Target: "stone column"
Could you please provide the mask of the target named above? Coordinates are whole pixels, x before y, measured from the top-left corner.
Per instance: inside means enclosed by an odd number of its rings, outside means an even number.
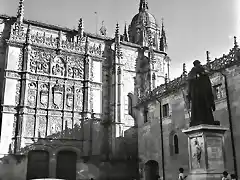
[[[212,180],[217,179],[219,180],[223,171],[225,170],[225,166],[224,151],[223,149],[224,145],[224,133],[229,129],[216,125],[197,125],[199,126],[194,126],[184,130],[182,130],[188,137],[188,144],[189,162],[189,166],[190,170],[188,175],[187,180],[206,180],[210,179]]]

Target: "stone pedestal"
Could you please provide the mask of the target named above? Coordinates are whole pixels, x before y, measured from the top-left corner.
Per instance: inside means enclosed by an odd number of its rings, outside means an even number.
[[[216,125],[200,125],[194,126],[189,128],[181,131],[188,135],[188,142],[189,164],[189,168],[190,170],[188,175],[187,180],[208,180],[221,179],[222,173],[225,169],[224,146],[224,133],[229,129]]]

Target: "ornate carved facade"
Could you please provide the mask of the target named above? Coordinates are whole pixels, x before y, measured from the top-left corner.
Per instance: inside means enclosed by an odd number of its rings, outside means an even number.
[[[119,142],[126,130],[136,125],[136,115],[137,111],[134,107],[140,98],[160,84],[164,82],[165,74],[169,77],[169,69],[170,61],[165,51],[160,48],[160,31],[155,19],[147,18],[141,19],[149,8],[141,8],[139,18],[133,18],[129,31],[130,42],[119,34],[119,28],[117,24],[115,38],[110,38],[105,35],[96,35],[84,32],[82,18],[79,22],[78,31],[74,30],[23,19],[23,1],[20,0],[18,18],[6,16],[0,16],[0,61],[2,69],[0,83],[2,91],[0,100],[2,105],[1,118],[1,132],[0,155],[5,156],[12,153],[16,156],[24,155],[25,158],[29,152],[43,150],[49,153],[45,156],[52,160],[49,166],[49,176],[56,177],[60,173],[50,169],[56,166],[56,154],[61,151],[73,151],[77,153],[78,160],[91,161],[92,156],[97,156],[99,161],[106,161],[117,158],[125,159],[130,155],[123,150],[119,155]],[[132,37],[134,32],[140,23],[143,30],[138,37]],[[31,178],[31,173],[26,172],[27,179]],[[145,1],[140,1],[140,7],[144,6]],[[78,166],[75,170],[81,172]],[[128,36],[126,29],[124,36]],[[140,35],[144,32],[145,38]],[[32,162],[31,158],[26,163]],[[31,157],[35,155],[30,153]]]

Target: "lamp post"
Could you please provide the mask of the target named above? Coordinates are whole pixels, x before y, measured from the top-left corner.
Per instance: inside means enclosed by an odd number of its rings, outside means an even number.
[[[164,161],[165,162],[164,154],[164,150],[163,135],[163,128],[162,113],[162,104],[161,99],[157,99],[158,103],[159,101],[160,111],[159,109],[160,117],[160,126],[161,142],[161,148],[162,164],[162,172],[163,180],[165,180],[165,165]]]

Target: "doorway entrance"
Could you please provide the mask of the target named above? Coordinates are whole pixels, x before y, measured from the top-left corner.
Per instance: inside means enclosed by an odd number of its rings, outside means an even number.
[[[60,151],[57,156],[57,161],[56,174],[56,178],[63,179],[72,180],[76,180],[76,172],[77,154],[75,152],[69,151]]]

